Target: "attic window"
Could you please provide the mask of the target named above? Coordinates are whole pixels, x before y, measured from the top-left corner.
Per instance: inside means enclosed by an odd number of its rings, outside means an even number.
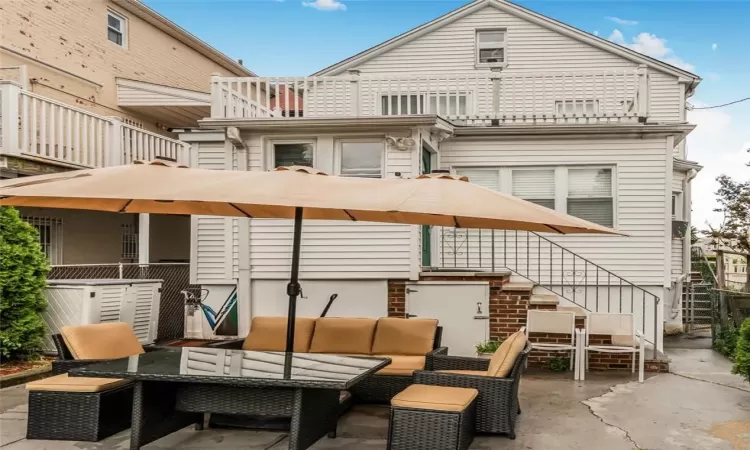
[[[110,10],[109,9],[107,16],[107,24],[108,40],[122,47],[126,47],[126,19],[122,16]]]
[[[493,67],[500,66],[504,66],[506,62],[505,47],[506,49],[506,30],[500,29],[492,30],[477,30],[476,35],[476,65]]]

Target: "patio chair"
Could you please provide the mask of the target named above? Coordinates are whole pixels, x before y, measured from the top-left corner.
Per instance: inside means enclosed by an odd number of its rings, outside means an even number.
[[[550,352],[568,352],[570,355],[570,369],[572,370],[574,366],[574,354],[576,349],[575,340],[575,313],[572,311],[562,311],[528,310],[527,315],[526,329],[527,335],[531,338],[533,333],[542,333],[570,335],[570,343],[531,342],[531,346],[532,350],[540,350]]]
[[[509,438],[515,439],[515,422],[521,411],[518,398],[518,390],[520,381],[531,346],[526,337],[524,328],[511,335],[500,346],[491,359],[442,355],[435,355],[433,362],[433,371],[415,371],[414,384],[472,388],[478,391],[475,428],[476,432],[503,434],[507,434]]]
[[[639,354],[639,382],[644,382],[645,348],[645,341],[643,332],[635,329],[634,315],[630,313],[589,313],[586,322],[586,329],[585,344],[583,348],[584,370],[580,371],[582,380],[585,372],[589,368],[588,359],[589,352],[597,352],[611,354],[632,354],[632,373],[635,373],[636,354]],[[611,337],[611,343],[599,344],[591,344],[591,335],[605,335]]]

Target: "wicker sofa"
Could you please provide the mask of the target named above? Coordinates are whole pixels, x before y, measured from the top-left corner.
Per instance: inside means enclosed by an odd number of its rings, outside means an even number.
[[[355,401],[367,403],[389,403],[392,397],[413,383],[413,372],[420,370],[432,370],[434,356],[447,353],[447,348],[440,348],[442,329],[434,319],[373,318],[348,318],[326,317],[322,318],[296,318],[294,352],[342,354],[352,356],[381,356],[391,358],[392,364],[356,385],[352,391]],[[217,344],[213,347],[265,351],[283,351],[285,347],[286,317],[256,317],[252,320],[250,333],[246,338]]]
[[[478,390],[475,430],[481,433],[505,434],[515,440],[515,425],[517,417],[521,412],[518,397],[519,385],[531,347],[525,335],[525,330],[521,329],[507,338],[491,359],[453,356],[443,354],[434,356],[432,364],[433,371],[417,371],[414,375],[414,384],[471,388]]]

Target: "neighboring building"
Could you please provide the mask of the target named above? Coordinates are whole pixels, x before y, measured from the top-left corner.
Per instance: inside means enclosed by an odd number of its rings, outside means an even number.
[[[660,349],[664,321],[680,322],[680,279],[690,271],[690,182],[701,166],[685,160],[684,139],[694,127],[685,122],[686,101],[701,80],[696,75],[579,30],[504,0],[478,0],[308,77],[213,78],[212,116],[201,124],[205,130],[180,136],[193,145],[197,167],[230,170],[271,170],[278,165],[304,164],[334,175],[411,178],[438,168],[470,177],[469,181],[616,229],[628,236],[550,235],[366,223],[307,222],[303,234],[301,276],[305,299],[299,302],[301,315],[319,315],[330,293],[339,293],[331,315],[429,315],[439,317],[453,334],[447,341],[457,348],[490,337],[503,337],[517,326],[529,304],[571,306],[592,311],[633,312],[651,344]],[[288,220],[194,218],[192,232],[191,281],[217,291],[237,292],[240,336],[248,329],[250,315],[284,314],[293,228]],[[507,269],[532,281],[503,286],[518,298],[518,310],[509,315],[500,311],[498,292],[486,273]],[[283,118],[263,110],[279,86],[304,98],[304,115],[295,113],[292,102],[285,102]],[[225,142],[223,128],[238,127],[242,141]],[[446,272],[483,271],[483,277],[452,277]],[[266,92],[252,97],[238,92]]]
[[[0,179],[71,169],[115,165],[141,159],[164,157],[190,164],[189,146],[177,140],[173,128],[197,127],[197,120],[210,115],[210,78],[212,74],[227,76],[254,76],[250,71],[137,0],[57,0],[53,1],[17,0],[0,15],[0,134]],[[50,259],[55,264],[179,261],[189,260],[189,218],[162,216],[142,216],[44,209],[21,209],[22,214],[39,229]]]
[[[705,256],[716,258],[717,254],[717,250],[722,250],[724,257],[724,281],[729,288],[743,289],[748,280],[748,268],[747,257],[736,253],[728,246],[719,244],[715,239],[709,237],[699,238],[699,240],[694,246],[700,248]],[[717,270],[715,266],[713,270]]]

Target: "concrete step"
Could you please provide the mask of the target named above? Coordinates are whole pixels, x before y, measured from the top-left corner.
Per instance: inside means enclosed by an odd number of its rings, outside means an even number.
[[[560,301],[559,297],[555,295],[547,294],[532,294],[530,300],[530,305],[559,305]]]
[[[559,306],[558,305],[557,310],[562,311],[573,311],[578,319],[578,317],[585,317],[587,316],[587,312],[584,308],[576,306]]]

